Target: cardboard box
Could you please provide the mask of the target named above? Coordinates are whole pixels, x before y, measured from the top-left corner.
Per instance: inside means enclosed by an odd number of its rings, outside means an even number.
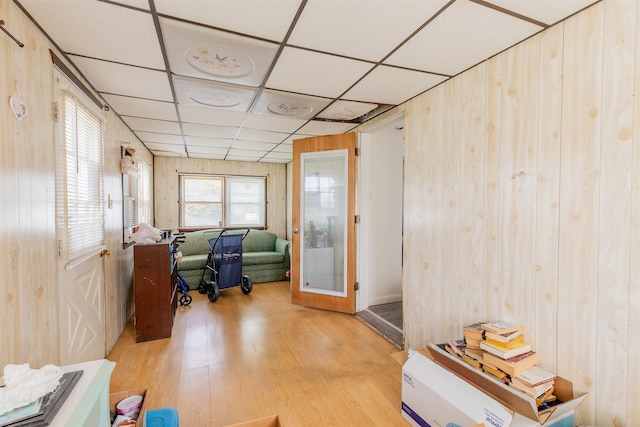
[[[145,417],[147,409],[146,400],[146,389],[135,389],[131,390],[111,393],[109,397],[109,406],[111,413],[116,413],[116,405],[121,401],[128,397],[137,395],[141,395],[143,398],[142,406],[140,412],[136,421],[136,427],[145,427]]]
[[[437,425],[453,427],[467,427],[482,423],[487,427],[558,427],[573,426],[573,415],[575,407],[585,398],[586,394],[574,395],[570,382],[558,376],[556,384],[556,394],[563,403],[543,413],[538,413],[535,400],[457,359],[438,347],[430,344],[426,351],[416,351],[409,356],[403,366],[402,373],[402,416],[413,426]]]
[[[280,423],[279,419],[277,415],[276,415],[266,417],[245,422],[234,424],[227,427],[282,427]]]

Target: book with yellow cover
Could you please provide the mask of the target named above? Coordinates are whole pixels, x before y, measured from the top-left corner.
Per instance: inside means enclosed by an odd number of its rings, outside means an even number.
[[[525,336],[521,335],[508,342],[503,342],[491,339],[487,337],[485,340],[487,344],[489,344],[501,350],[506,351],[520,346],[520,343],[524,342],[524,337]]]
[[[532,350],[532,343],[523,341],[516,344],[517,345],[507,350],[504,350],[493,345],[483,340],[480,344],[480,348],[486,351],[504,359],[509,359],[517,356],[523,354]]]

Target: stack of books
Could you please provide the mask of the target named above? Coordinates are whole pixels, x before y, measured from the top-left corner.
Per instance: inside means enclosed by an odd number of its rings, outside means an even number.
[[[537,407],[547,403],[555,401],[555,396],[553,395],[556,375],[553,373],[537,366],[533,366],[517,376],[512,377],[510,386],[536,399]]]
[[[536,365],[538,360],[537,355],[532,349],[532,343],[524,339],[522,326],[517,324],[504,321],[496,321],[482,324],[485,339],[480,344],[481,349],[484,350],[483,358],[485,365],[489,365],[496,368],[505,373],[511,378],[520,374],[532,366]]]
[[[502,381],[507,385],[534,398],[539,407],[556,404],[554,395],[555,379],[556,375],[537,366],[538,356],[532,347],[532,343],[525,339],[523,326],[510,322],[499,320],[491,322],[477,322],[463,327],[464,339],[455,340],[439,346],[452,355],[489,375]]]

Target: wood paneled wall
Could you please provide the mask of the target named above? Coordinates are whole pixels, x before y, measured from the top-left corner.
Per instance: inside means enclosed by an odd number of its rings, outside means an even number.
[[[179,225],[179,174],[183,173],[249,176],[267,176],[267,229],[280,237],[286,238],[287,214],[287,181],[286,164],[224,161],[218,160],[156,157],[154,171],[155,226],[164,229],[177,229]]]
[[[30,363],[34,368],[49,363],[59,364],[57,256],[55,209],[55,163],[53,107],[53,66],[49,49],[56,49],[12,1],[0,1],[0,16],[5,22],[5,27],[26,45],[22,49],[4,34],[0,34],[0,60],[2,71],[0,82],[0,240],[4,249],[0,261],[0,368],[9,363]],[[120,170],[120,148],[122,144],[129,144],[136,149],[136,156],[148,163],[153,164],[153,157],[113,112],[105,112],[106,123],[105,138],[105,175],[104,179],[105,199],[110,195],[114,206],[105,210],[106,244],[112,255],[104,257],[106,320],[107,341],[104,355],[113,347],[132,314],[132,276],[133,250],[122,248],[122,188]],[[10,111],[8,99],[18,91],[29,107],[23,120],[17,120]]]
[[[606,0],[465,72],[405,104],[406,124],[404,304],[406,344],[412,348],[461,337],[463,325],[479,320],[501,318],[522,323],[539,354],[540,364],[573,381],[576,390],[590,394],[577,411],[577,422],[601,426],[635,426],[640,418],[640,201],[640,87],[640,7],[636,1]]]

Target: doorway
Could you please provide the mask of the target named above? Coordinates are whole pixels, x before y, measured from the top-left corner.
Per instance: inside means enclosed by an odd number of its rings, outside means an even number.
[[[356,302],[357,316],[399,347],[403,346],[402,286],[403,232],[404,125],[404,114],[392,117],[360,135],[360,154],[358,181],[358,212],[360,216],[357,257],[357,275],[360,286]]]

